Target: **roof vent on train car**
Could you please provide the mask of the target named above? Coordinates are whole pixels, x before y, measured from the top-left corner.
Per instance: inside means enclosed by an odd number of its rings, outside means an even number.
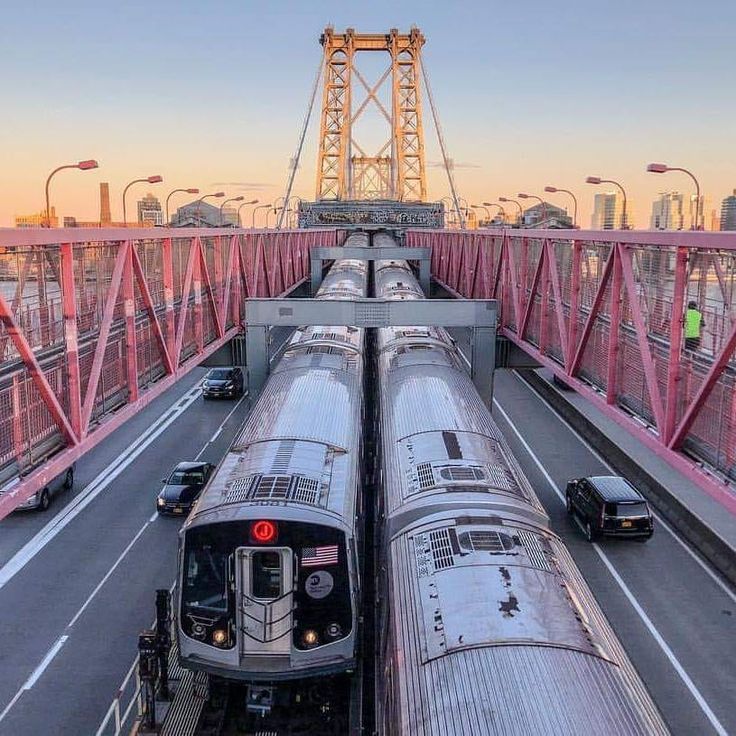
[[[274,473],[282,473],[286,471],[290,463],[291,459],[296,443],[296,441],[292,439],[288,439],[284,440],[280,440],[272,462],[270,470]]]
[[[486,474],[482,467],[466,465],[452,465],[440,468],[440,475],[444,480],[461,482],[466,481],[481,481],[486,479]]]
[[[445,569],[454,566],[454,553],[451,535],[452,530],[445,528],[446,529],[434,530],[429,533],[430,540],[430,544],[435,570]]]
[[[492,530],[476,530],[468,532],[463,532],[458,535],[459,544],[464,548],[471,551],[486,551],[492,554],[503,554],[513,549],[515,545],[514,541],[510,535]]]
[[[238,478],[229,482],[223,503],[236,503],[254,500],[269,500],[292,501],[314,505],[318,505],[320,498],[320,488],[319,481],[315,479],[297,475],[284,475],[271,474],[267,475],[251,475],[244,478]]]
[[[537,568],[548,572],[552,569],[546,553],[541,539],[538,535],[525,531],[519,530],[516,535],[527,554],[532,565]]]
[[[435,479],[431,463],[421,463],[416,466],[419,485],[421,489],[425,489],[432,488],[435,484]]]

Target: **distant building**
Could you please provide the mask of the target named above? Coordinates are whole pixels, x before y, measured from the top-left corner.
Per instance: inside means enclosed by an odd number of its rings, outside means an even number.
[[[631,202],[627,201],[626,223],[623,222],[623,198],[619,192],[607,192],[594,195],[594,208],[591,223],[591,229],[596,230],[606,230],[622,228],[625,224],[628,230],[634,227],[631,215]]]
[[[734,189],[732,195],[722,200],[720,218],[720,231],[731,231],[736,230],[736,189]]]
[[[685,215],[683,198],[683,194],[675,191],[671,192],[661,192],[656,200],[652,203],[652,210],[650,222],[650,229],[655,230],[683,230],[685,227]]]
[[[566,210],[546,202],[545,201],[544,206],[540,203],[533,206],[523,211],[521,218],[521,227],[530,228],[555,229],[570,229],[574,226],[572,220]]]
[[[178,208],[171,220],[172,227],[203,227],[238,226],[237,210],[226,206],[223,210],[221,223],[220,207],[199,200],[195,200]]]
[[[47,226],[47,213],[45,209],[40,212],[28,215],[15,216],[15,228],[35,228]],[[58,227],[58,218],[56,214],[55,207],[50,207],[51,213],[50,222],[48,223],[50,227]]]
[[[147,195],[137,202],[137,210],[138,216],[137,221],[139,225],[150,226],[163,225],[163,215],[160,201],[152,193],[148,193]]]

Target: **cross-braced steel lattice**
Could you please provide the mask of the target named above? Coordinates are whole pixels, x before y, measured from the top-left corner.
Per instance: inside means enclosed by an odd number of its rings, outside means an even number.
[[[500,303],[499,332],[548,368],[728,508],[736,513],[736,394],[736,233],[527,230],[500,230],[493,233],[414,230],[407,233],[407,245],[432,247],[432,275],[456,294],[474,298],[498,298]],[[693,302],[705,319],[698,341],[685,340],[685,311]],[[710,470],[702,473],[700,462]]]
[[[394,28],[387,34],[357,34],[350,28],[343,34],[336,34],[332,28],[327,28],[320,40],[324,48],[324,74],[319,153],[317,171],[317,200],[372,199],[385,198],[403,201],[426,201],[425,159],[420,86],[421,54],[424,38],[418,29],[412,28],[409,34],[401,34]],[[390,130],[389,138],[374,155],[368,155],[353,134],[353,126],[370,105],[374,105],[385,119]],[[390,65],[372,87],[354,64],[356,53],[364,51],[383,51],[390,55]],[[391,83],[391,109],[389,113],[377,94],[390,77]],[[353,109],[352,96],[353,79],[365,89],[366,97]]]
[[[337,230],[270,231],[207,229],[102,229],[0,230],[0,488],[9,480],[16,484],[0,496],[0,520],[48,482],[242,330],[246,297],[281,295],[308,277],[310,247],[339,244],[341,236]]]

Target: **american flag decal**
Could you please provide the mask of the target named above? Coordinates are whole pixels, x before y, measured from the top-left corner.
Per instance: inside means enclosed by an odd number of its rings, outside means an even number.
[[[302,548],[301,555],[301,567],[314,567],[330,565],[334,565],[338,563],[338,545],[331,545],[327,546]]]

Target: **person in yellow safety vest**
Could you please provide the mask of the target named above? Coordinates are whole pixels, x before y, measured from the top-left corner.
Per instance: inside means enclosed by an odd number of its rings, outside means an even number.
[[[685,349],[695,351],[699,348],[701,340],[701,332],[705,324],[702,314],[697,307],[697,302],[690,300],[685,315]]]

